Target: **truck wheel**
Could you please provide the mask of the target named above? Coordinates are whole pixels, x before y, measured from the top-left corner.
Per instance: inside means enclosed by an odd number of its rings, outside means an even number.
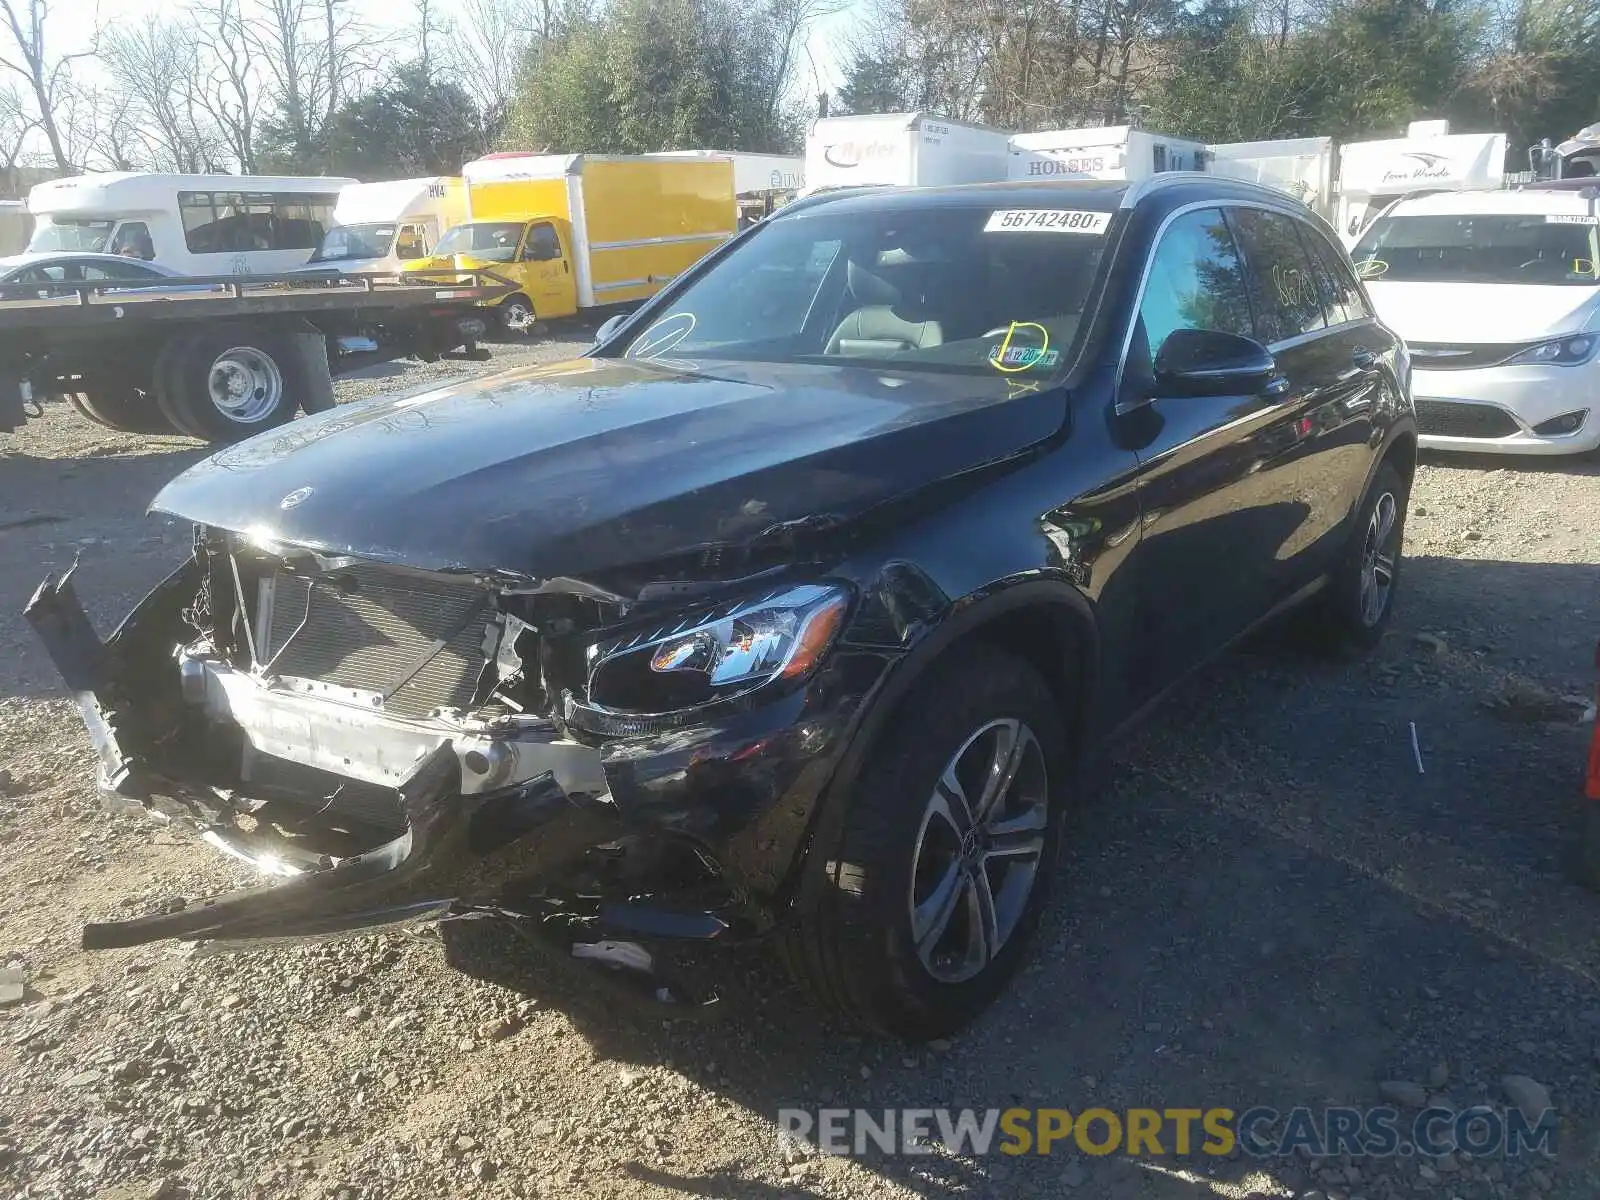
[[[837,800],[849,806],[837,846],[813,848],[830,871],[826,892],[786,938],[782,948],[790,968],[823,1004],[854,1024],[914,1041],[944,1036],[968,1022],[996,997],[1022,961],[1043,908],[1055,860],[1069,752],[1062,716],[1049,688],[1029,664],[998,650],[976,646],[951,656],[918,688],[867,762],[850,793]]]
[[[531,333],[536,319],[533,305],[527,297],[520,295],[513,295],[499,304],[499,315],[502,326],[509,333],[521,336],[525,336]]]
[[[84,384],[84,390],[62,393],[76,412],[88,420],[115,431],[138,434],[169,434],[177,432],[158,407],[154,397],[141,389],[103,384]]]
[[[297,352],[290,338],[276,333],[266,334],[246,328],[197,330],[168,345],[166,362],[157,364],[158,397],[175,425],[210,442],[231,443],[286,423],[293,415],[301,397],[316,392],[310,356]]]

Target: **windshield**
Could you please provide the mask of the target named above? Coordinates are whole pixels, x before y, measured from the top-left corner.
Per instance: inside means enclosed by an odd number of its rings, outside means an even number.
[[[112,219],[86,219],[52,218],[49,223],[40,225],[34,232],[26,248],[30,252],[61,251],[86,252],[103,252],[116,221]]]
[[[1382,217],[1363,235],[1351,255],[1362,277],[1373,282],[1442,282],[1595,286],[1600,280],[1597,270],[1597,235],[1600,231],[1600,218],[1577,214],[1483,214]]]
[[[495,262],[511,262],[514,258],[523,228],[522,222],[503,222],[499,223],[473,223],[455,226],[441,238],[434,251],[437,256],[465,255]]]
[[[767,222],[680,294],[623,351],[632,358],[678,357],[773,362],[832,362],[937,371],[1002,375],[1022,380],[1057,374],[1074,356],[1086,301],[1102,255],[1110,213],[1053,209],[997,209],[992,205],[912,210],[831,212],[828,207]]]
[[[312,262],[380,258],[387,255],[393,243],[398,226],[394,223],[335,226],[325,235],[321,246],[311,258]]]

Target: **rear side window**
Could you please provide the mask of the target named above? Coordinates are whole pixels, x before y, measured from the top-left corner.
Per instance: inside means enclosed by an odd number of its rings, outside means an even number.
[[[1311,227],[1302,225],[1300,229],[1303,241],[1310,253],[1330,326],[1365,319],[1372,315],[1356,280],[1353,269],[1342,253],[1331,245],[1328,239]]]
[[[1257,339],[1268,345],[1319,330],[1326,326],[1321,293],[1314,268],[1299,235],[1298,222],[1286,216],[1264,210],[1242,208],[1230,210],[1230,222],[1234,224],[1247,261],[1256,308]]]
[[[1245,271],[1232,234],[1219,209],[1207,209],[1181,215],[1167,227],[1153,255],[1139,314],[1151,368],[1167,337],[1178,329],[1210,329],[1248,337],[1254,335]],[[1139,354],[1137,337],[1132,354]]]

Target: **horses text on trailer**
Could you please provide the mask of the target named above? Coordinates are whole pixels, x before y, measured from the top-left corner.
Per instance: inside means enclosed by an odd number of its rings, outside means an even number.
[[[1065,130],[1056,130],[1014,135],[1010,138],[1006,177],[1013,181],[1091,179],[1138,181],[1163,172],[1205,170],[1207,154],[1205,146],[1200,142],[1119,126]]]
[[[1506,135],[1502,133],[1482,134],[1450,134],[1447,121],[1412,122],[1406,138],[1345,144],[1340,151],[1335,228],[1347,247],[1353,246],[1366,226],[1390,204],[1403,196],[1424,191],[1462,191],[1500,188],[1505,182]]]
[[[334,224],[310,260],[309,266],[330,268],[344,274],[399,274],[405,262],[427,257],[446,231],[467,219],[466,185],[461,177],[428,177],[395,181],[351,184],[340,192],[333,216]]]
[[[150,260],[192,276],[271,274],[304,266],[331,223],[339,191],[356,180],[339,177],[284,177],[129,173],[94,173],[39,183],[30,192],[27,206],[37,221],[27,250],[110,252]]]
[[[951,120],[929,113],[887,114],[816,119],[807,138],[805,162],[805,193],[854,186],[932,186],[1001,181],[1006,177],[1007,134],[984,126]]]
[[[637,302],[652,295],[737,231],[733,163],[722,157],[547,155],[507,153],[487,156],[462,167],[467,186],[469,219],[443,236],[432,257],[405,264],[407,271],[486,270],[515,284],[516,290],[498,302],[504,326],[523,331],[536,319],[571,316],[583,308]]]
[[[1217,174],[1256,182],[1289,194],[1326,219],[1332,220],[1334,213],[1334,177],[1335,149],[1331,136],[1244,142],[1213,145],[1208,148],[1211,158],[1208,169]]]

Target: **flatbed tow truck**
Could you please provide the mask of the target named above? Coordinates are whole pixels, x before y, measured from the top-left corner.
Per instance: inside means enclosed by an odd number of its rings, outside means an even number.
[[[431,362],[446,356],[482,357],[477,342],[486,330],[479,303],[502,297],[513,285],[491,272],[448,272],[397,277],[332,277],[302,274],[176,278],[156,284],[57,282],[0,285],[0,431],[16,430],[28,416],[43,413],[38,401],[48,395],[62,395],[85,417],[122,432],[187,434],[215,444],[237,441],[290,420],[297,411],[312,413],[333,407],[332,378],[374,363],[407,356]]]

